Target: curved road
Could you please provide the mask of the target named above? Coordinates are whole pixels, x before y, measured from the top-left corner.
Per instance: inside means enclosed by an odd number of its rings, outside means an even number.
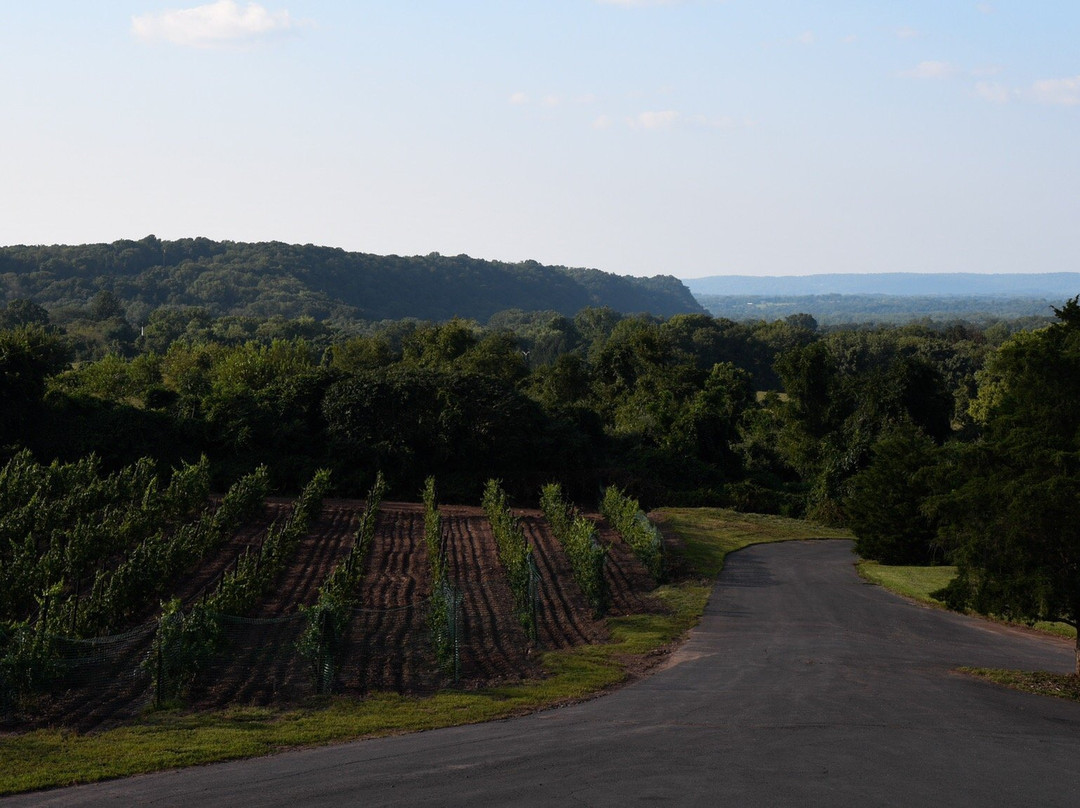
[[[606,805],[651,804],[759,806],[1080,805],[1080,704],[1020,694],[951,672],[956,665],[1008,666],[1069,671],[1073,662],[1070,644],[915,605],[858,579],[849,542],[808,542],[757,546],[730,556],[702,622],[664,670],[604,698],[519,719],[362,742],[0,800],[4,807],[20,805],[298,806],[451,805]]]

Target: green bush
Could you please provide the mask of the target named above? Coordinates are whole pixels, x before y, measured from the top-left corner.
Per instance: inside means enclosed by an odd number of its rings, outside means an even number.
[[[574,577],[596,614],[601,615],[607,609],[609,595],[604,572],[607,550],[599,544],[595,527],[592,522],[578,513],[563,500],[561,487],[557,482],[543,486],[541,493],[541,507],[554,535],[566,552]]]
[[[662,580],[664,568],[664,553],[663,540],[659,530],[648,519],[639,507],[638,501],[625,495],[615,486],[609,486],[605,491],[600,511],[627,543],[655,580]]]
[[[519,522],[512,514],[508,505],[506,495],[499,481],[490,478],[485,487],[482,503],[494,534],[500,559],[507,573],[509,583],[515,604],[515,612],[527,634],[533,641],[538,637],[535,612],[537,595],[536,589],[538,578],[532,553]]]

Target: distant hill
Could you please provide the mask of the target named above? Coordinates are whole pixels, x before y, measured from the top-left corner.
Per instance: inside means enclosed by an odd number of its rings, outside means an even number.
[[[409,257],[373,255],[320,246],[267,243],[216,242],[203,238],[162,241],[151,235],[143,240],[73,246],[13,246],[0,248],[0,303],[23,297],[51,309],[86,305],[101,292],[114,294],[134,323],[161,306],[200,306],[216,314],[376,320],[408,318],[443,320],[458,316],[486,321],[492,314],[509,309],[554,310],[570,316],[586,306],[606,306],[623,313],[646,312],[660,316],[705,312],[681,281],[672,276],[626,277],[591,269],[545,266],[533,261],[509,263],[437,254]]]
[[[830,274],[799,276],[713,276],[683,281],[694,295],[747,296],[751,295],[776,297],[837,294],[848,295],[935,296],[1037,298],[1063,301],[1080,293],[1080,273],[1063,272],[1058,273],[1025,274],[1021,273],[999,274],[954,273],[950,274],[906,273],[862,274]]]

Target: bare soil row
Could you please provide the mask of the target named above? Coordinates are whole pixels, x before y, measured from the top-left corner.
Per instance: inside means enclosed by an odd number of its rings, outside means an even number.
[[[531,642],[514,613],[513,599],[489,523],[480,507],[441,506],[450,583],[461,592],[459,687],[471,688],[540,677],[539,651],[605,641],[608,633],[572,577],[567,557],[538,511],[518,512],[541,577],[537,614],[538,638]],[[430,574],[421,505],[410,503],[383,503],[361,586],[359,605],[349,623],[335,683],[336,691],[360,695],[374,691],[426,693],[453,683],[450,672],[438,668],[429,635]],[[320,585],[351,548],[364,503],[356,500],[327,500],[322,513],[267,596],[248,614],[225,620],[225,648],[203,671],[194,695],[197,707],[298,702],[314,692],[310,666],[295,648],[305,625],[301,607],[315,604]],[[149,703],[152,678],[141,665],[150,650],[149,635],[130,644],[96,676],[43,705],[33,725],[61,724],[87,730],[130,717]],[[657,610],[657,603],[648,594],[656,585],[619,536],[595,516],[608,555],[607,576],[611,600],[610,615]],[[261,544],[271,523],[288,515],[289,503],[271,500],[263,517],[246,526],[175,586],[175,594],[190,608],[244,552]]]

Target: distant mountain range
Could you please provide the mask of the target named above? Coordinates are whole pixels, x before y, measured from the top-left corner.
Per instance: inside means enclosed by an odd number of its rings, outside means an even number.
[[[787,297],[815,295],[877,295],[921,297],[938,296],[1033,298],[1062,301],[1080,294],[1080,273],[1064,272],[1032,274],[1017,273],[997,274],[953,273],[949,274],[907,273],[859,274],[830,274],[799,276],[714,276],[685,280],[686,285],[694,295]]]
[[[485,322],[493,313],[510,309],[533,311],[553,310],[569,316],[588,306],[608,307],[623,313],[649,313],[662,316],[706,312],[680,280],[672,276],[626,277],[591,269],[546,266],[533,261],[510,263],[477,259],[464,255],[382,256],[319,246],[266,243],[218,242],[203,238],[162,241],[151,235],[143,240],[73,246],[12,246],[0,248],[0,303],[27,298],[49,309],[85,306],[99,294],[107,292],[123,307],[129,321],[140,323],[152,310],[164,306],[198,306],[216,315],[278,316],[344,320],[422,319],[443,320],[458,316]]]

